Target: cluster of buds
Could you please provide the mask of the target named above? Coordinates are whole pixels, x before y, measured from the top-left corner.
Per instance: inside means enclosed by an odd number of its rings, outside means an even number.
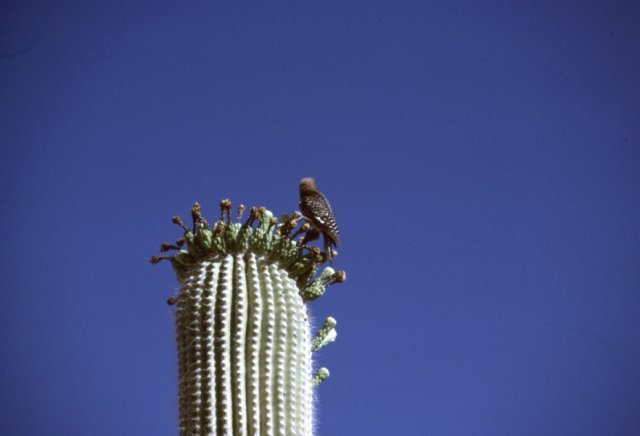
[[[301,287],[303,300],[310,301],[321,296],[328,285],[345,281],[346,275],[344,271],[335,271],[329,266],[325,267],[317,279],[312,280],[320,266],[327,261],[328,256],[317,248],[303,244],[307,233],[314,230],[306,220],[301,223],[301,215],[296,212],[277,219],[265,207],[252,207],[245,222],[240,224],[246,208],[241,203],[237,209],[237,222],[233,223],[231,217],[232,203],[228,198],[220,202],[220,217],[214,224],[209,225],[202,213],[200,204],[196,202],[191,209],[192,229],[188,228],[179,216],[172,216],[172,222],[181,228],[184,235],[172,244],[164,242],[160,247],[162,254],[173,251],[177,253],[152,256],[150,260],[153,265],[167,259],[171,262],[179,277],[200,259],[241,252],[247,250],[266,255],[269,259],[285,268]]]

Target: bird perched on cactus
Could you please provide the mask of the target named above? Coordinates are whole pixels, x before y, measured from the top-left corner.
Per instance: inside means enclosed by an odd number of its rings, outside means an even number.
[[[338,238],[339,232],[335,218],[330,205],[326,197],[318,190],[314,179],[310,177],[306,177],[301,180],[299,185],[300,195],[300,199],[299,206],[303,216],[312,224],[313,229],[309,231],[303,241],[305,243],[318,238],[322,233],[327,260],[331,260],[333,256],[333,251],[332,246],[336,246],[340,243]]]

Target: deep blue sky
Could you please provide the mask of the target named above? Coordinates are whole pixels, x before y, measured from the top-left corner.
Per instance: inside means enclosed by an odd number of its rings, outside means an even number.
[[[297,180],[312,175],[333,203],[343,241],[335,266],[348,271],[348,280],[311,305],[316,320],[332,314],[338,321],[338,340],[317,358],[333,375],[319,388],[319,435],[629,435],[640,432],[640,4],[635,1],[398,1],[4,1],[0,1],[0,161],[2,308],[0,319],[0,422],[6,435],[175,435],[177,416],[173,310],[164,303],[177,286],[170,265],[148,265],[160,242],[180,236],[170,217],[176,213],[185,216],[196,199],[214,217],[219,199],[228,197],[248,205],[266,205],[278,215],[297,209]]]

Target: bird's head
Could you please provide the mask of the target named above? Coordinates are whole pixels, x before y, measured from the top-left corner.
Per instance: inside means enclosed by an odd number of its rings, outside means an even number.
[[[316,184],[314,179],[310,177],[306,177],[302,179],[301,180],[299,186],[300,190],[300,194],[302,194],[306,192],[312,192],[317,190]]]

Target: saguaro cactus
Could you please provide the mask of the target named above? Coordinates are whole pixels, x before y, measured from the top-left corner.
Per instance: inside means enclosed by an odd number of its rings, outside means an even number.
[[[311,339],[309,319],[306,303],[321,296],[328,285],[345,280],[345,272],[336,272],[329,266],[317,275],[319,267],[327,257],[316,248],[303,247],[292,238],[309,228],[303,225],[294,235],[289,236],[297,226],[298,215],[284,216],[279,222],[264,208],[252,208],[247,222],[240,224],[244,206],[238,208],[238,222],[230,222],[231,201],[222,200],[220,219],[210,227],[201,214],[198,203],[192,209],[193,229],[188,229],[179,217],[174,217],[173,222],[183,227],[184,237],[173,244],[162,244],[161,251],[178,250],[177,255],[153,256],[152,264],[164,259],[170,259],[180,285],[179,294],[168,301],[176,306],[176,317],[179,370],[180,435],[313,435],[313,387],[328,376],[328,371],[322,367],[312,376],[312,352],[335,340],[335,319],[327,318],[315,337]]]

